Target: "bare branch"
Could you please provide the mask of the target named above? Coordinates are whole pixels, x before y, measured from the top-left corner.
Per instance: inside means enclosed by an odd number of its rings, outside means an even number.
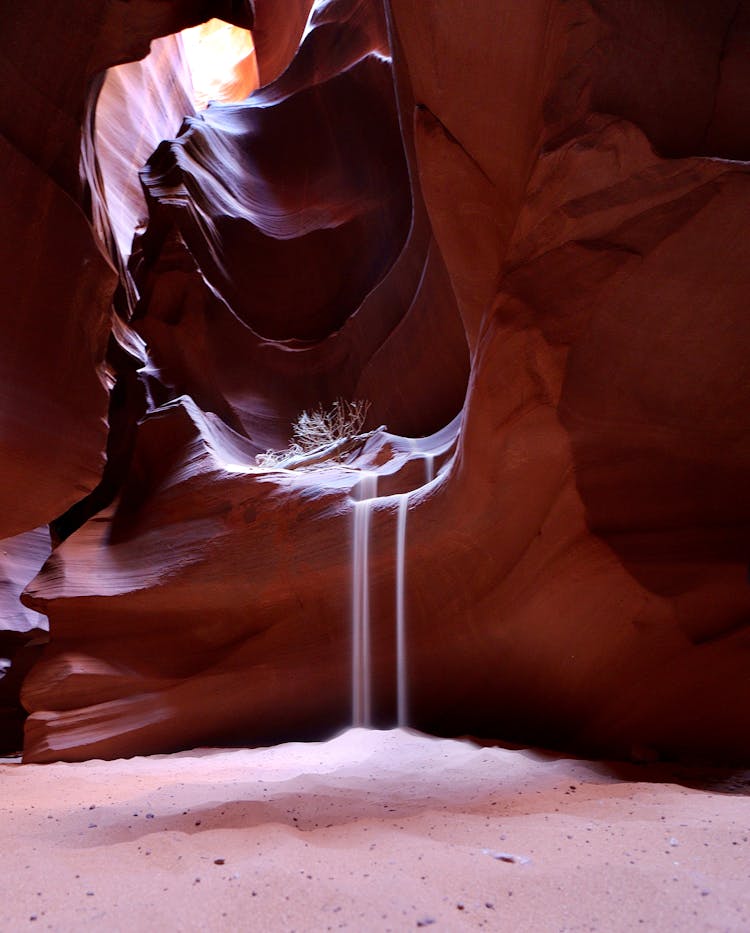
[[[327,412],[320,404],[315,410],[301,412],[294,425],[292,431],[292,443],[283,451],[270,451],[256,456],[256,464],[266,467],[282,466],[288,468],[310,465],[328,460],[341,461],[371,435],[361,435],[371,402],[359,400],[349,401],[339,398]]]

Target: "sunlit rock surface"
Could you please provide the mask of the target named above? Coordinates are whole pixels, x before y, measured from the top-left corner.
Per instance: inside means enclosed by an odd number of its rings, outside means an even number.
[[[97,164],[101,188],[99,192],[103,224],[109,223],[118,250],[125,261],[129,258],[134,232],[147,219],[147,208],[138,173],[152,152],[165,137],[176,135],[184,118],[194,113],[194,92],[181,35],[171,35],[154,41],[146,59],[124,64],[107,70],[95,104],[94,133],[90,154]],[[92,165],[85,167],[89,176],[96,177],[96,168]]]
[[[254,36],[261,87],[243,104],[212,106],[154,152],[142,174],[150,217],[129,261],[135,314],[117,338],[145,361],[139,373],[149,411],[136,429],[132,457],[105,507],[58,546],[23,598],[28,607],[49,614],[52,641],[24,684],[27,761],[130,755],[219,742],[255,742],[323,734],[350,717],[353,500],[362,492],[362,470],[381,474],[369,531],[373,720],[390,724],[395,716],[395,558],[398,494],[408,492],[406,590],[409,717],[414,726],[439,732],[476,733],[627,757],[694,756],[748,760],[749,460],[748,204],[746,4],[655,3],[437,0],[427,9],[408,0],[328,0],[281,4],[257,1]],[[339,396],[370,398],[369,437],[341,463],[261,469],[255,454],[285,445],[296,413]]]
[[[213,18],[208,22],[184,31],[180,34],[187,59],[196,107],[204,109],[210,101],[227,102],[243,100],[260,85],[253,37],[250,31]]]
[[[311,10],[316,4],[315,0],[284,0],[280,3],[276,0],[255,0],[254,5],[253,39],[256,50],[260,86],[270,84],[284,72],[297,53]]]

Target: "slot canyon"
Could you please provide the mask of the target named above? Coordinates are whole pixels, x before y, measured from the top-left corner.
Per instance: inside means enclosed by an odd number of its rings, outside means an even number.
[[[750,0],[75,0],[0,3],[1,278],[0,379],[0,783],[7,788],[0,929],[244,930],[398,930],[433,925],[449,930],[749,930],[750,920],[750,313]],[[46,914],[30,878],[29,838],[38,838],[53,881]],[[66,900],[79,877],[93,871],[104,895]],[[592,832],[594,846],[570,842],[567,861],[550,842],[551,825],[564,841]],[[180,875],[177,836],[202,866]]]

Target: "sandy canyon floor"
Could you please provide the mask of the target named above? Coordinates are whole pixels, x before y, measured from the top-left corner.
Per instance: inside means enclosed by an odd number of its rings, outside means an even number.
[[[383,732],[354,729],[328,742],[248,750],[203,749],[179,754],[106,762],[23,766],[14,760],[0,766],[0,930],[211,931],[395,931],[429,927],[442,930],[555,931],[748,931],[750,922],[750,776],[718,776],[661,766],[620,767],[431,738],[398,730]]]

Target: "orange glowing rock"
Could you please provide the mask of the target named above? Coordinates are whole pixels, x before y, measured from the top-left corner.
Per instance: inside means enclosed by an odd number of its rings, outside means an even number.
[[[205,23],[182,31],[181,35],[192,78],[196,109],[205,109],[210,101],[229,102],[241,101],[259,86],[259,80],[255,49],[251,32],[217,19],[212,19]]]

